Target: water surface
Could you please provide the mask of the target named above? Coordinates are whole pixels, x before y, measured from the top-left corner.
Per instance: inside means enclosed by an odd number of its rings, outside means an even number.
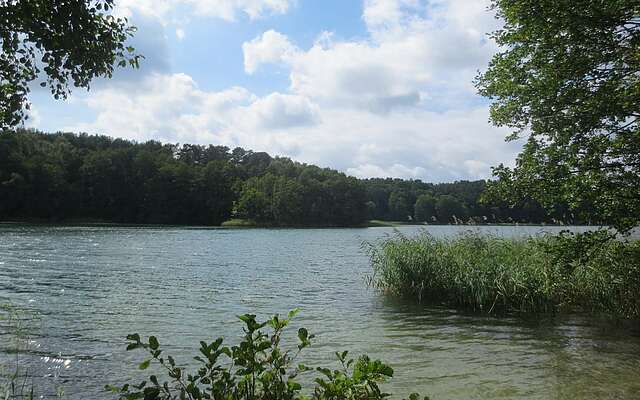
[[[112,399],[102,389],[105,383],[122,383],[136,374],[135,365],[142,360],[141,354],[124,351],[124,338],[128,333],[154,334],[180,362],[189,362],[200,340],[224,336],[233,341],[241,327],[235,316],[249,311],[263,316],[300,307],[301,313],[295,326],[303,325],[318,336],[304,362],[313,365],[330,365],[333,351],[345,349],[387,360],[397,373],[388,388],[401,397],[415,391],[440,399],[631,399],[640,398],[640,333],[635,327],[574,315],[531,320],[507,317],[496,318],[465,314],[450,309],[402,304],[386,299],[365,285],[371,268],[361,242],[374,241],[394,232],[392,228],[345,229],[208,229],[129,227],[47,227],[0,225],[0,303],[7,300],[32,310],[40,316],[39,328],[26,361],[35,376],[46,376],[45,394],[52,395],[55,386],[62,386],[69,399]],[[520,227],[482,227],[477,229],[504,236],[531,235],[560,228]],[[428,227],[435,236],[453,235],[469,227]],[[416,234],[420,227],[400,227],[403,234]],[[5,365],[8,357],[0,356]]]

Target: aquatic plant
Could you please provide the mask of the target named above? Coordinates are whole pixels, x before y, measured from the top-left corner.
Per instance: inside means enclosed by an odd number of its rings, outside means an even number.
[[[244,324],[243,337],[238,345],[228,347],[223,345],[224,339],[220,338],[209,343],[201,342],[198,356],[193,358],[201,365],[194,373],[190,373],[162,350],[158,339],[152,336],[144,340],[137,334],[129,335],[127,350],[143,350],[148,357],[137,366],[143,371],[151,367],[153,363],[170,378],[162,383],[156,374],[150,375],[148,379],[136,384],[126,384],[119,387],[110,385],[105,388],[118,395],[121,400],[143,399],[147,400],[162,399],[181,399],[198,400],[205,399],[228,400],[291,400],[298,399],[321,400],[375,400],[387,398],[389,394],[382,391],[379,385],[393,376],[393,368],[378,360],[371,360],[366,354],[356,359],[350,358],[347,351],[335,353],[340,367],[334,370],[321,367],[312,368],[297,361],[302,351],[311,345],[314,335],[304,328],[297,331],[298,345],[288,350],[282,343],[283,332],[298,311],[294,309],[283,319],[276,315],[264,322],[258,322],[255,315],[246,314],[238,317]],[[317,374],[313,382],[313,387],[304,388],[298,379],[301,374]],[[420,400],[416,393],[410,395],[409,400]]]
[[[527,238],[503,238],[469,233],[449,238],[436,238],[427,233],[411,238],[398,233],[370,246],[370,256],[374,272],[370,280],[373,285],[391,295],[412,298],[419,302],[450,305],[486,313],[511,312],[551,312],[577,309],[627,318],[640,318],[640,242],[613,238],[609,232],[605,230],[586,234],[567,233]]]
[[[29,308],[8,302],[0,305],[0,399],[19,399],[30,400],[40,397],[35,387],[38,382],[30,369],[27,361],[23,356],[33,350],[32,346],[33,338],[39,330],[40,317],[37,312]],[[55,396],[59,398],[64,397],[64,388],[54,382],[48,382],[49,384],[53,383],[53,387],[47,389],[54,390]]]

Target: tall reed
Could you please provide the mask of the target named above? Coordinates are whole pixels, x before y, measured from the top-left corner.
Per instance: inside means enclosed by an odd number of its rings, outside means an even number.
[[[585,235],[567,234],[515,239],[469,233],[450,238],[437,238],[425,233],[411,239],[398,233],[370,247],[370,254],[374,272],[372,279],[374,285],[389,294],[412,298],[419,302],[443,304],[489,313],[510,312],[536,313],[578,309],[594,312],[602,312],[627,318],[640,318],[640,242],[612,239],[607,232],[596,232]]]

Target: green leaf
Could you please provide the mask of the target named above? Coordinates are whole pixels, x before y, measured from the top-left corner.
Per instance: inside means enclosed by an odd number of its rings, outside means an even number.
[[[141,363],[140,363],[138,367],[140,370],[144,370],[148,368],[151,360],[146,360]]]
[[[140,341],[140,337],[138,333],[134,334],[127,335],[127,340],[138,341]]]

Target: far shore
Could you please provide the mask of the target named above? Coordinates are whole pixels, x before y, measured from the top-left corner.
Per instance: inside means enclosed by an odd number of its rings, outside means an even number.
[[[98,227],[102,226],[127,227],[147,227],[151,228],[174,227],[206,229],[300,229],[327,228],[362,228],[416,226],[418,227],[437,226],[511,226],[515,227],[520,226],[559,227],[583,227],[602,228],[605,226],[599,225],[582,225],[539,223],[520,223],[516,222],[500,223],[460,223],[456,224],[452,223],[443,224],[439,223],[422,223],[407,221],[393,221],[371,220],[364,224],[348,226],[316,225],[293,225],[285,226],[262,223],[250,220],[237,218],[226,221],[220,225],[156,224],[146,224],[123,222],[115,222],[84,219],[58,221],[38,220],[14,220],[0,221],[0,226],[5,225],[62,226],[93,226]]]

